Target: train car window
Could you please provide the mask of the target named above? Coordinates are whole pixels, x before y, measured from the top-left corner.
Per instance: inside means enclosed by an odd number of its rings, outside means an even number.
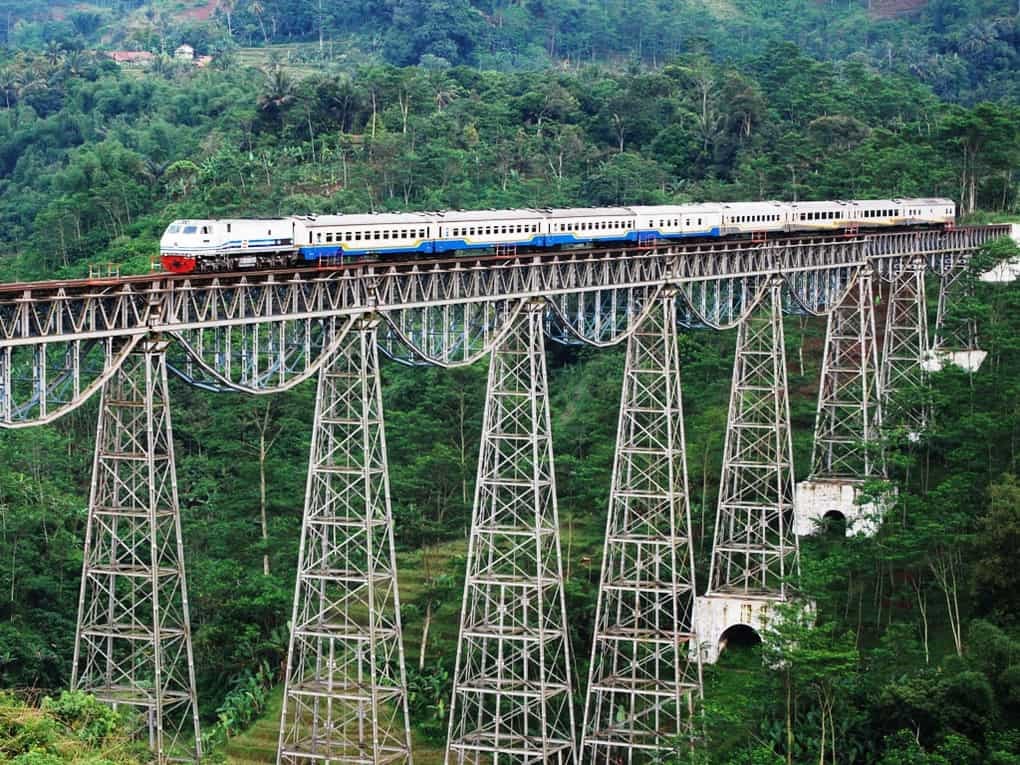
[[[317,231],[316,236],[316,242],[321,244],[322,240],[322,233]]]
[[[308,235],[308,243],[311,244],[312,244],[312,232],[309,232]]]
[[[232,224],[228,223],[226,225],[226,229],[227,233],[230,233],[232,229]]]
[[[332,243],[333,239],[333,235],[331,232],[327,232],[326,237],[326,242],[328,243]]]
[[[425,238],[427,237],[427,233],[426,229],[421,229],[419,233],[421,238]]]

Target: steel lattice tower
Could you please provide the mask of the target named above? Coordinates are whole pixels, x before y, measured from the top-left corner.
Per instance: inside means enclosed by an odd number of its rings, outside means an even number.
[[[197,762],[201,757],[201,746],[168,391],[164,343],[145,341],[140,351],[131,354],[103,387],[89,505],[71,687],[92,693],[107,703],[139,708],[156,762]]]
[[[512,763],[571,763],[574,758],[571,666],[566,621],[542,321],[544,303],[531,302],[493,351],[490,365],[453,689],[446,764],[505,765]]]
[[[893,274],[886,320],[883,352],[881,389],[888,418],[899,420],[913,435],[923,431],[927,420],[927,407],[910,399],[925,395],[927,376],[925,365],[929,353],[925,283],[926,260],[916,256]],[[890,411],[891,403],[898,396],[904,396],[908,399]]]
[[[610,764],[658,761],[685,737],[690,735],[695,698],[702,694],[700,653],[690,649],[695,640],[693,618],[695,591],[676,323],[675,292],[671,290],[659,297],[645,321],[628,339],[617,442],[583,729],[582,754],[585,762]]]
[[[776,277],[769,286],[759,311],[739,324],[712,561],[707,594],[760,595],[784,599],[789,595],[787,578],[799,571],[798,541],[793,531],[794,478],[782,309],[783,282]]]
[[[966,283],[967,267],[950,268],[940,279],[936,318],[935,336],[933,347],[940,350],[954,351],[958,350],[974,351],[979,348],[976,321],[970,317],[959,317],[951,316],[952,303],[962,297],[970,297],[970,286]]]
[[[873,273],[869,266],[860,271],[841,302],[828,315],[826,338],[817,410],[812,459],[812,478],[861,479],[886,475],[881,445],[881,399],[878,376],[879,372],[874,309]]]
[[[319,373],[315,418],[306,493],[278,755],[279,763],[317,762],[371,765],[412,762],[404,661],[377,346],[377,319],[358,318],[334,357]]]

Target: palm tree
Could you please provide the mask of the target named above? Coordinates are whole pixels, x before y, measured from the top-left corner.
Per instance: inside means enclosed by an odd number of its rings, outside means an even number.
[[[278,120],[280,119],[286,110],[296,100],[296,91],[294,82],[282,67],[278,63],[273,69],[264,72],[265,76],[264,89],[258,98],[257,103],[261,112]]]
[[[269,41],[264,22],[263,17],[265,10],[260,0],[254,0],[251,4],[251,11],[256,17],[259,23],[265,43],[268,44]]]
[[[62,61],[64,51],[63,46],[59,42],[51,40],[47,44],[44,55],[51,67],[57,67]]]
[[[224,15],[226,19],[228,30],[228,36],[233,39],[232,20],[232,15],[236,5],[236,0],[218,0],[218,8]]]

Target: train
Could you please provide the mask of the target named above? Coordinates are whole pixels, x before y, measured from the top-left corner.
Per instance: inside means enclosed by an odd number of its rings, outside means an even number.
[[[293,216],[269,219],[176,220],[168,226],[160,241],[160,261],[165,270],[176,274],[346,263],[357,261],[453,255],[482,251],[509,254],[581,247],[648,245],[667,241],[761,238],[779,234],[857,232],[863,229],[952,226],[956,219],[956,204],[948,198],[732,203],[594,208],[528,209]]]

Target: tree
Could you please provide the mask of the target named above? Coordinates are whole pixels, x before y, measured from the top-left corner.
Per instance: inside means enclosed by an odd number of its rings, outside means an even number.
[[[277,64],[268,71],[263,71],[264,78],[263,91],[258,97],[257,103],[260,113],[282,127],[285,114],[296,101],[296,89],[293,81],[280,64]]]
[[[1017,122],[1006,107],[990,103],[981,103],[972,110],[954,109],[946,118],[942,127],[942,133],[946,141],[958,151],[960,174],[960,196],[964,213],[972,213],[977,209],[979,181],[988,173],[996,170],[1011,169],[1015,164],[1017,140]]]

